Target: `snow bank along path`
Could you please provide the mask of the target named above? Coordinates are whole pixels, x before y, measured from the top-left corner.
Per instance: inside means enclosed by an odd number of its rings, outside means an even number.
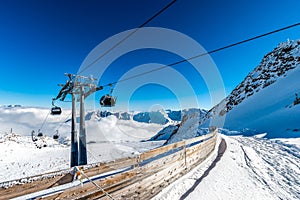
[[[217,136],[217,129],[209,134],[153,149],[131,158],[125,158],[114,161],[87,166],[83,166],[84,173],[95,183],[101,186],[115,198],[128,198],[149,199],[161,191],[161,190],[205,160],[215,148]],[[93,183],[82,180],[83,185],[73,184],[68,184],[73,181],[71,173],[64,174],[53,177],[40,175],[41,179],[35,180],[31,178],[31,182],[19,183],[11,187],[7,184],[8,189],[0,189],[1,198],[10,198],[18,196],[21,198],[35,198],[39,197],[47,199],[59,198],[63,199],[94,198],[106,198],[102,191],[95,187]],[[46,183],[39,184],[41,181]]]
[[[196,186],[192,192],[185,196],[184,195],[195,183],[198,179],[202,177],[204,173],[215,159],[217,155],[217,150],[204,162],[189,173],[166,188],[152,200],[173,200],[185,197],[186,200],[203,199],[215,200],[216,199],[241,199],[245,200],[262,199],[266,200],[283,199],[300,199],[300,149],[294,145],[290,145],[282,142],[253,137],[244,137],[240,136],[230,137],[222,135],[227,144],[227,149],[221,159],[211,171],[208,176],[202,179],[200,183]]]

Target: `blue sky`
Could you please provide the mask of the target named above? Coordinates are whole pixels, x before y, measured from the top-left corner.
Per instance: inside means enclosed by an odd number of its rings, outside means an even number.
[[[51,100],[59,91],[58,83],[65,83],[64,73],[76,73],[89,52],[101,42],[118,33],[137,27],[164,6],[170,2],[166,0],[145,1],[131,0],[127,1],[117,0],[103,1],[55,0],[13,0],[9,1],[0,0],[0,64],[1,68],[0,91],[0,105],[15,104],[46,107],[51,105]],[[243,1],[235,0],[224,1],[220,0],[205,1],[195,0],[180,0],[148,24],[147,26],[169,28],[187,35],[195,40],[208,51],[282,27],[300,22],[299,10],[300,6],[300,1],[296,0],[279,1],[269,0],[247,0]],[[211,55],[222,76],[227,94],[254,68],[258,65],[264,54],[272,50],[279,43],[291,39],[300,39],[300,26],[289,30],[216,53]],[[103,84],[117,80],[126,72],[136,66],[147,63],[157,63],[168,64],[182,59],[178,55],[158,50],[137,50],[117,59],[107,71],[101,79]],[[148,110],[152,105],[159,104],[165,109],[178,107],[178,102],[174,94],[167,88],[163,88],[156,85],[141,86],[132,96],[130,102],[130,109]],[[199,101],[199,107],[210,108],[211,106],[207,89],[201,77],[195,74],[192,67],[187,64],[181,64],[174,68],[187,78],[195,91]],[[98,106],[97,99],[108,90],[104,90],[88,101],[91,106]],[[69,107],[69,103],[59,103],[64,107]],[[185,95],[187,102],[190,97]]]

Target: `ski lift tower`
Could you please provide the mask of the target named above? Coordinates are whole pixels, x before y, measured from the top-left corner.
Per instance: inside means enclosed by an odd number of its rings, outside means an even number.
[[[84,102],[85,98],[89,96],[91,94],[99,90],[101,88],[97,88],[96,81],[96,79],[92,77],[87,77],[76,75],[71,75],[71,79],[74,84],[72,93],[73,93],[78,96],[77,97],[77,101],[78,99],[80,103],[80,110],[79,139],[78,144],[79,146],[78,165],[82,165],[87,164],[87,157],[86,142],[86,138],[85,117],[85,113]]]
[[[63,102],[68,93],[72,95],[72,114],[71,137],[71,167],[81,165],[87,164],[86,136],[85,119],[85,115],[84,100],[90,95],[95,92],[103,89],[102,86],[97,87],[96,81],[97,79],[90,77],[81,76],[72,74],[64,74],[69,77],[69,79],[64,86],[62,84],[62,88],[56,98],[53,99],[54,101],[58,99]],[[76,97],[80,104],[80,109],[79,132],[79,138],[77,135],[75,126],[76,124]]]

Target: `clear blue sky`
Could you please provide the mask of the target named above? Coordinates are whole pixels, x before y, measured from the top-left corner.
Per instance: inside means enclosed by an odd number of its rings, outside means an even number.
[[[0,64],[1,68],[0,89],[0,105],[15,104],[30,106],[50,106],[51,100],[59,91],[58,83],[65,83],[64,73],[76,73],[87,55],[97,45],[109,37],[120,32],[137,27],[164,6],[170,2],[169,0],[98,0],[9,0],[0,0]],[[208,51],[266,32],[295,23],[300,22],[299,10],[300,6],[300,0],[289,0],[283,1],[275,0],[228,0],[213,0],[209,1],[193,0],[180,0],[148,24],[147,26],[170,28],[185,34],[194,39]],[[231,91],[252,69],[258,65],[264,54],[272,50],[279,43],[289,39],[300,39],[300,26],[289,30],[216,53],[211,55],[219,70],[223,79],[227,93]],[[104,82],[117,80],[127,71],[137,65],[154,62],[167,64],[178,61],[181,57],[157,50],[143,52],[139,50],[122,57],[114,62],[114,66],[105,74]],[[138,89],[132,97],[131,109],[147,109],[154,104],[162,104],[163,108],[176,107],[176,100],[173,94],[166,88],[161,88],[156,85],[147,85]],[[200,107],[208,108],[211,106],[207,100],[207,91],[203,82],[198,76],[193,77],[193,71],[184,64],[174,67],[188,78],[199,98]],[[62,106],[69,107],[68,103],[63,103]],[[100,93],[95,96],[99,97],[104,93]],[[118,69],[118,66],[127,66],[122,68]]]

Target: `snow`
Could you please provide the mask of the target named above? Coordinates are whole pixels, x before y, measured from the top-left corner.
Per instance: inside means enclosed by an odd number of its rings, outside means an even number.
[[[244,127],[255,129],[261,132],[268,132],[267,137],[279,137],[284,135],[286,137],[300,137],[300,114],[300,105],[292,106],[295,97],[295,93],[300,91],[299,85],[300,67],[287,73],[287,76],[278,80],[273,84],[256,94],[248,98],[231,110],[226,116],[226,120],[225,127],[234,130],[238,130]],[[290,130],[299,129],[299,131],[287,131]]]
[[[300,147],[300,138],[277,138],[272,140],[279,141],[280,141],[282,142],[290,145],[294,145],[298,147],[299,149]]]
[[[171,136],[168,140],[167,142],[168,144],[173,143],[187,139],[192,138],[196,136],[199,124],[199,114],[198,112],[194,112],[193,114],[186,115],[184,116],[181,124],[176,133],[172,135]]]
[[[254,130],[259,133],[267,132],[266,138],[295,138],[300,137],[300,104],[295,104],[296,94],[300,94],[300,86],[299,82],[300,70],[300,40],[296,41],[289,41],[281,44],[272,51],[264,56],[260,64],[254,70],[250,72],[244,80],[232,91],[230,95],[209,111],[208,117],[202,120],[202,126],[207,127],[210,123],[215,124],[220,127],[216,122],[225,120],[224,128],[232,130],[241,130],[246,128]]]
[[[248,129],[240,131],[221,129],[222,134],[218,139],[218,145],[222,138],[226,140],[227,148],[223,156],[209,172],[207,176],[203,176],[217,157],[218,148],[202,163],[186,175],[174,182],[153,199],[179,199],[185,195],[187,199],[267,199],[300,199],[300,169],[298,165],[300,159],[299,138],[291,139],[284,138],[278,139],[265,139],[267,132],[252,137],[236,136],[240,135],[255,134]],[[134,156],[139,153],[162,145],[174,130],[172,126],[148,123],[142,123],[131,120],[121,120],[113,115],[102,118],[94,114],[89,114],[86,122],[87,136],[88,163],[92,163],[117,159],[117,158]],[[0,183],[14,179],[19,179],[34,175],[69,168],[69,162],[70,146],[54,140],[46,135],[43,139],[48,146],[37,149],[30,136],[11,133],[0,133],[0,148],[5,150],[0,156]],[[171,138],[176,141],[193,137],[201,131],[206,132],[199,125],[199,112],[191,113],[184,118],[177,131]],[[149,139],[162,129],[161,141],[149,141]],[[33,116],[40,110],[25,108],[31,111]],[[11,119],[9,112],[5,107],[7,113],[3,116]],[[20,119],[24,119],[22,112],[18,111]],[[14,108],[13,115],[21,108]],[[71,184],[79,184],[77,181]],[[11,121],[11,125],[16,122]]]
[[[41,149],[37,149],[35,145],[31,140],[31,137],[27,136],[22,136],[14,134],[10,134],[0,136],[0,149],[3,150],[0,156],[0,166],[1,170],[0,175],[0,182],[11,180],[43,173],[52,172],[58,170],[65,169],[69,167],[69,149],[64,145],[58,143],[51,138],[47,138],[45,139],[48,145],[47,147]]]
[[[165,113],[162,111],[151,111],[153,112],[149,112],[139,113],[133,116],[133,120],[139,122],[151,123],[164,124],[168,123],[169,121],[166,117]]]
[[[0,182],[2,182],[54,171],[69,168],[70,158],[70,125],[69,116],[70,112],[64,110],[62,116],[53,116],[49,115],[47,122],[43,129],[44,136],[40,138],[38,136],[38,141],[34,143],[31,138],[31,130],[33,129],[37,131],[37,127],[40,127],[49,110],[40,108],[14,108],[0,107],[0,120],[1,124],[0,137],[0,148],[4,150],[0,155]],[[133,156],[137,154],[162,145],[164,141],[146,141],[163,128],[163,125],[147,123],[142,123],[131,120],[120,120],[113,116],[102,118],[98,118],[94,112],[87,112],[86,119],[87,141],[88,163],[92,163],[110,161],[120,158]],[[61,126],[59,133],[60,137],[57,141],[52,138],[55,128]],[[36,146],[41,146],[40,150]],[[43,147],[44,143],[48,146]],[[147,142],[140,142],[142,140]]]
[[[136,112],[116,112],[118,113],[88,111],[85,117],[87,136],[88,164],[132,156],[167,143],[171,143],[183,140],[207,133],[209,125],[220,125],[225,121],[224,128],[219,129],[221,133],[218,139],[218,144],[224,144],[222,138],[226,141],[227,148],[222,156],[217,149],[202,163],[190,172],[170,185],[153,199],[192,199],[250,199],[300,199],[300,104],[295,103],[295,93],[300,94],[300,86],[299,82],[300,72],[300,41],[289,41],[281,44],[265,56],[262,61],[229,96],[209,111],[198,109],[191,109],[180,111],[156,111],[140,113]],[[69,168],[70,146],[70,110],[66,109],[60,116],[49,116],[49,109],[37,108],[29,108],[17,106],[0,106],[0,147],[3,151],[0,155],[0,183],[14,179],[21,179],[26,177],[48,172]],[[44,136],[38,139],[35,145],[32,141],[30,135],[32,130],[38,131],[47,115],[47,120],[42,130]],[[58,128],[60,137],[56,142],[52,137]],[[41,146],[40,150],[35,146]]]
[[[70,128],[71,124],[70,119],[71,110],[63,109],[62,115],[56,116],[49,115],[49,109],[41,108],[19,107],[10,106],[6,107],[4,106],[0,108],[0,148],[4,150],[0,157],[0,182],[7,181],[68,168],[70,161]],[[148,150],[162,145],[166,141],[147,141],[162,129],[175,123],[165,115],[158,115],[160,120],[171,120],[168,124],[164,125],[157,123],[142,123],[133,120],[133,117],[139,113],[137,112],[126,113],[128,112],[113,113],[116,115],[109,115],[102,118],[99,112],[92,111],[88,111],[85,117],[87,136],[87,143],[88,163],[104,162],[124,157],[129,157]],[[36,144],[31,141],[31,131],[35,129],[35,135],[48,114],[47,120],[41,131],[45,134],[42,140],[40,137]],[[59,130],[59,137],[58,141],[53,140],[52,137],[57,129]],[[125,120],[120,119],[119,116],[125,116]],[[48,147],[42,147],[45,143]],[[41,149],[36,148],[41,145]],[[184,112],[193,112],[187,110]]]
[[[175,125],[171,124],[171,125],[165,127],[149,140],[150,141],[155,141],[166,140],[165,144],[169,144],[188,139],[202,135],[208,134],[209,130],[208,128],[202,128],[199,124],[201,113],[198,109],[194,109],[193,108],[194,112],[186,112],[186,115],[183,116],[182,120],[179,124]]]
[[[118,119],[127,120],[133,120],[137,122],[150,123],[154,123],[163,125],[168,123],[169,122],[175,120],[168,117],[169,113],[167,113],[163,110],[156,110],[158,111],[140,112],[115,112],[103,111],[99,111],[97,114],[98,117],[107,117],[112,115],[117,117]],[[174,111],[177,112],[181,113],[181,111]],[[179,121],[181,119],[180,117]]]
[[[170,125],[166,127],[165,127],[149,140],[150,141],[168,140],[172,135],[174,133],[178,130],[178,125]]]
[[[0,183],[3,182],[40,174],[69,168],[70,158],[70,146],[60,144],[47,136],[45,140],[48,146],[40,149],[36,148],[35,144],[30,140],[32,139],[28,136],[13,135],[9,134],[1,137],[0,143],[0,147],[3,151],[0,156],[0,166],[1,170],[0,175]],[[134,141],[126,141],[122,142],[114,141],[98,142],[87,144],[88,158],[88,163],[94,163],[114,160],[118,158],[131,157],[137,154],[162,145],[164,141],[140,142]]]
[[[166,188],[158,195],[153,200],[170,200],[179,199],[196,183],[195,188],[185,199],[189,200],[200,199],[207,199],[211,200],[220,199],[242,199],[246,200],[259,199],[300,199],[300,169],[298,164],[300,163],[300,153],[299,148],[274,141],[256,137],[228,136],[220,136],[226,140],[227,148],[222,158],[209,173],[200,183],[196,182],[205,172],[216,157],[217,150],[204,162],[186,175],[176,181]]]

